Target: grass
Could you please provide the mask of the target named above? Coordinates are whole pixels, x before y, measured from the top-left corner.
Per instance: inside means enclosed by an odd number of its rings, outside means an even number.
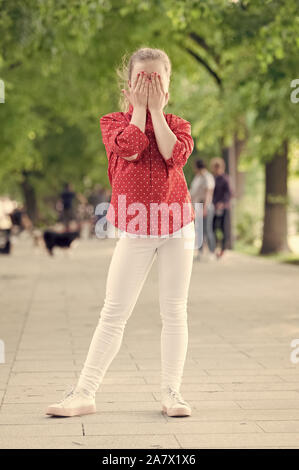
[[[253,256],[257,256],[262,258],[276,261],[280,263],[285,263],[299,266],[299,254],[291,252],[283,252],[275,254],[263,255],[259,254],[260,246],[260,242],[255,245],[247,245],[240,241],[236,241],[234,247],[234,251]]]

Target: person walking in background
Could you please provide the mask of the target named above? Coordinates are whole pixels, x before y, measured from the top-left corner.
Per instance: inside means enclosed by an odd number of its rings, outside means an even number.
[[[101,184],[97,183],[94,187],[89,196],[88,197],[88,203],[92,205],[93,206],[93,210],[95,210],[97,205],[106,200],[105,191],[105,189]]]
[[[11,214],[16,206],[16,202],[11,200],[9,196],[0,196],[0,254],[10,254],[11,250],[11,234],[13,223],[12,225]]]
[[[72,221],[74,218],[73,201],[76,196],[76,194],[72,189],[72,187],[70,183],[65,183],[64,188],[60,195],[61,200],[62,204],[62,221],[65,227],[65,231],[69,231],[71,219]]]
[[[62,204],[62,221],[65,227],[65,231],[70,231],[70,222],[76,219],[77,223],[77,229],[81,230],[80,229],[82,220],[82,214],[84,216],[88,202],[86,197],[80,193],[76,193],[73,189],[71,183],[65,183],[64,188],[60,195],[60,199]],[[75,199],[79,205],[78,218],[75,214],[74,203]]]
[[[213,222],[213,228],[216,240],[217,243],[217,231],[221,231],[221,248],[216,253],[217,257],[219,258],[223,256],[225,250],[231,248],[231,227],[230,206],[230,202],[232,195],[232,191],[228,175],[225,172],[225,162],[221,157],[216,157],[211,159],[210,166],[212,172],[215,178],[215,187],[213,197],[213,203],[215,207],[215,212]]]
[[[199,260],[203,252],[204,243],[207,243],[210,254],[210,259],[215,259],[215,254],[216,242],[213,227],[214,211],[213,198],[213,194],[215,186],[215,181],[213,175],[208,170],[203,160],[199,159],[195,161],[195,175],[190,186],[190,194],[193,203],[203,203],[199,211],[196,211],[195,226],[197,239],[196,243],[197,253],[196,259]],[[201,230],[201,223],[202,227],[203,240],[200,240]]]
[[[29,232],[33,232],[33,225],[31,221],[23,204],[21,204],[17,202],[16,205],[15,209],[13,211],[10,215],[13,224],[12,231],[14,235],[18,235],[21,234],[25,229]]]

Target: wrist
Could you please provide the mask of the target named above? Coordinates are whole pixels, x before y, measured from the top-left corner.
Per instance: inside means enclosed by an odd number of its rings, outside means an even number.
[[[160,116],[158,115],[163,115],[163,111],[162,107],[161,109],[150,109],[149,107],[149,110],[151,114],[151,115],[155,115]]]
[[[133,114],[134,112],[139,114],[141,113],[144,113],[146,110],[146,106],[138,105],[139,106],[135,105],[133,108]]]

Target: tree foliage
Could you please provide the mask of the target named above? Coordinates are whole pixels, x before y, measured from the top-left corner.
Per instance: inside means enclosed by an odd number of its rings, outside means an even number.
[[[249,141],[242,158],[258,158],[262,161],[270,160],[285,140],[295,143],[298,138],[299,105],[290,101],[290,82],[297,77],[299,44],[298,34],[299,18],[299,5],[297,0],[205,0],[141,0],[0,0],[0,77],[6,82],[6,103],[0,105],[0,184],[6,190],[15,194],[25,172],[32,173],[32,185],[42,176],[46,192],[57,192],[65,179],[71,179],[80,191],[95,181],[108,186],[105,152],[100,140],[99,117],[118,108],[118,91],[115,70],[125,52],[130,52],[143,45],[162,48],[169,54],[173,65],[168,112],[175,112],[192,121],[193,134],[199,150],[211,154],[219,152],[219,143],[222,138],[228,145],[236,133],[242,138],[246,133]],[[190,167],[185,172],[191,175]]]

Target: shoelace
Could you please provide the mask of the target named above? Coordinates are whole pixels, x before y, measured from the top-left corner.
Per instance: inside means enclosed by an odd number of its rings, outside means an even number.
[[[90,396],[92,395],[86,394],[81,390],[76,388],[76,387],[72,385],[68,387],[68,389],[63,393],[63,397],[60,402],[60,403],[64,402],[68,402],[71,399],[76,395],[80,395],[86,397],[92,397]],[[93,397],[94,399],[94,396]]]
[[[168,391],[169,395],[179,403],[185,405],[187,404],[183,399],[180,393],[176,390],[174,390],[170,387],[168,387]]]
[[[72,385],[68,387],[66,391],[63,392],[63,397],[59,403],[61,403],[65,401],[69,398],[73,397],[73,396],[75,392],[75,387]]]

